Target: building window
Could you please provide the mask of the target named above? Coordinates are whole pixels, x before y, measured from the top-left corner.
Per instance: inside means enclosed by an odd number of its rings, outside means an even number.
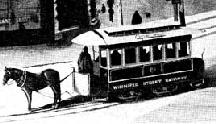
[[[142,46],[144,47],[139,47],[139,62],[149,62],[150,60],[150,46]]]
[[[153,56],[154,60],[161,60],[162,58],[162,45],[156,45],[154,46],[153,47]]]
[[[128,48],[126,49],[125,50],[125,64],[136,63],[136,48]]]
[[[121,57],[122,53],[122,50],[111,50],[111,66],[120,66],[122,61]]]

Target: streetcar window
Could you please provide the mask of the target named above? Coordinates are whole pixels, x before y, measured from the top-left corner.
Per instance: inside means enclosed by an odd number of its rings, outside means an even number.
[[[162,59],[162,45],[156,45],[154,46],[153,47],[153,56],[154,60],[158,60]]]
[[[144,47],[139,47],[139,61],[142,62],[149,62],[150,60],[150,46],[142,46]]]
[[[175,43],[170,43],[165,45],[166,54],[166,58],[175,58],[176,57],[175,52],[176,46],[175,48]]]
[[[101,65],[101,66],[106,67],[107,67],[107,51],[106,50],[102,50],[101,53],[101,63],[100,61]]]
[[[179,57],[183,57],[188,56],[190,51],[189,48],[189,42],[180,42],[178,47],[179,53]]]
[[[136,63],[136,48],[128,48],[126,49],[125,50],[125,63],[128,64],[132,63]]]
[[[121,58],[122,50],[111,50],[111,66],[117,66],[121,65],[121,61],[122,59]]]

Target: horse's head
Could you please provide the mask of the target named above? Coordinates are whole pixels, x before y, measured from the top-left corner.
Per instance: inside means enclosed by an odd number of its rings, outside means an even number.
[[[5,73],[3,79],[3,85],[7,84],[8,80],[11,79],[15,80],[19,78],[20,76],[21,70],[20,70],[13,68],[9,68],[5,67]]]
[[[7,83],[11,76],[11,72],[9,71],[7,67],[5,67],[5,73],[3,79],[3,85],[5,85]]]

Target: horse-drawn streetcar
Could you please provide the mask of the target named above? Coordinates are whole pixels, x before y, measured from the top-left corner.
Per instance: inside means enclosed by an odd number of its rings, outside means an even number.
[[[80,71],[76,73],[77,68],[73,66],[73,71],[64,78],[60,80],[59,72],[53,69],[48,69],[44,70],[40,73],[33,73],[14,68],[5,68],[5,74],[3,80],[3,84],[7,83],[10,78],[17,82],[17,86],[21,88],[25,93],[28,101],[28,109],[31,110],[32,91],[37,91],[48,86],[51,87],[54,94],[54,107],[58,107],[61,100],[61,90],[60,83],[64,81],[69,76],[72,74],[72,89],[79,94],[77,95],[92,97],[108,98],[108,100],[117,100],[116,99],[126,100],[143,95],[143,96],[151,94],[158,96],[165,94],[173,93],[179,90],[179,89],[188,88],[196,89],[204,86],[204,62],[202,58],[194,58],[191,56],[192,50],[191,40],[193,35],[178,25],[160,26],[152,28],[142,28],[142,25],[137,25],[135,26],[123,26],[119,28],[109,28],[93,30],[79,36],[72,40],[75,44],[81,45],[81,47],[85,46],[85,50],[88,54],[88,48],[91,48],[91,56],[87,56],[93,61],[89,65],[93,66],[91,71],[88,73]]]
[[[109,28],[93,30],[79,36],[71,41],[75,43],[92,48],[93,66],[93,73],[90,77],[89,84],[88,82],[89,88],[88,96],[101,96],[101,95],[110,99],[115,98],[125,99],[136,96],[152,93],[156,95],[160,95],[174,92],[186,86],[195,89],[203,86],[204,82],[203,72],[204,74],[204,61],[200,58],[195,58],[191,57],[192,46],[191,45],[192,34],[188,32],[183,28],[178,25],[173,25],[150,28],[142,28],[140,24],[137,26],[125,26],[118,28]],[[81,83],[80,81],[75,83]]]

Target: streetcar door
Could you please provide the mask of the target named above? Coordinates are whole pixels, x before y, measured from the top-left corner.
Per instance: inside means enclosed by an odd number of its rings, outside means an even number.
[[[100,73],[100,79],[107,83],[108,83],[108,69],[109,61],[108,63],[109,59],[109,50],[107,49],[100,49],[100,53],[99,57],[100,55],[99,59]]]
[[[99,64],[100,66],[99,59],[100,58],[99,51],[99,47],[92,46],[92,50],[91,48],[92,52],[92,56],[93,64],[93,71],[94,75],[99,76],[100,74],[100,69]]]

